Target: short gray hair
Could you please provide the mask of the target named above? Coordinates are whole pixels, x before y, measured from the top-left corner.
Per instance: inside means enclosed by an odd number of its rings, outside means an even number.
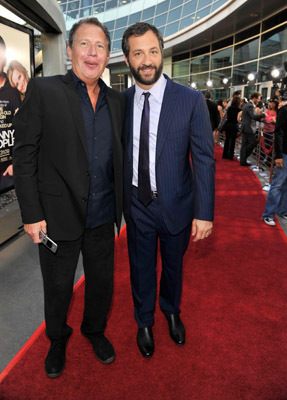
[[[72,48],[75,37],[76,32],[82,25],[87,24],[93,25],[97,26],[102,29],[106,37],[108,48],[108,52],[110,52],[111,48],[111,43],[110,34],[108,28],[100,22],[97,18],[93,17],[90,18],[82,19],[75,23],[72,27],[69,33],[69,43],[70,48]]]

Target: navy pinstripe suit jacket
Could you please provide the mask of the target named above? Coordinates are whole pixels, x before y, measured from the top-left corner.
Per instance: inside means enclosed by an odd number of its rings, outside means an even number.
[[[213,137],[209,114],[205,99],[201,93],[179,84],[175,83],[165,75],[167,80],[158,127],[156,153],[156,177],[158,196],[164,220],[168,230],[172,234],[177,234],[190,224],[193,218],[212,221],[214,214],[214,170],[215,170]],[[133,144],[133,109],[135,88],[133,86],[124,92],[127,101],[126,106],[124,158],[124,211],[126,222],[130,219],[132,178],[133,172],[132,158]],[[191,165],[190,154],[192,161]]]

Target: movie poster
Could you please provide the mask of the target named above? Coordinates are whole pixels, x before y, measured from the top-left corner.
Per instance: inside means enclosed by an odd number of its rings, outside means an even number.
[[[15,131],[13,124],[13,117],[19,108],[24,98],[29,78],[30,78],[34,69],[33,58],[33,32],[29,29],[0,17],[0,194],[5,192],[13,188],[13,171],[12,162]]]

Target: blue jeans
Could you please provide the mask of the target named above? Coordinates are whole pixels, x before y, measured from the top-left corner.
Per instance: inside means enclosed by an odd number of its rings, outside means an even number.
[[[267,199],[264,214],[263,212],[262,218],[266,218],[266,217],[274,219],[275,212],[278,216],[287,215],[287,155],[283,153],[283,168],[276,168],[275,176],[274,176],[268,195]]]

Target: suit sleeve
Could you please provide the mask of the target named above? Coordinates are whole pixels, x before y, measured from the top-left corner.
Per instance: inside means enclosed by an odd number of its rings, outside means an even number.
[[[17,195],[21,211],[23,223],[28,224],[38,222],[44,219],[43,211],[38,198],[37,174],[38,170],[38,156],[42,131],[42,114],[40,93],[35,80],[31,79],[28,85],[26,95],[22,105],[12,121],[15,125],[15,142],[13,154],[14,182]]]
[[[213,221],[214,215],[215,180],[214,140],[207,106],[204,98],[202,94],[196,91],[198,97],[194,103],[191,117],[190,128],[190,141],[191,153],[194,177],[195,191],[195,211],[194,215],[195,219]]]
[[[265,118],[265,114],[256,114],[256,113],[253,106],[251,105],[246,109],[248,110],[246,110],[249,115],[251,119],[253,119],[257,121],[262,120],[260,119]]]

